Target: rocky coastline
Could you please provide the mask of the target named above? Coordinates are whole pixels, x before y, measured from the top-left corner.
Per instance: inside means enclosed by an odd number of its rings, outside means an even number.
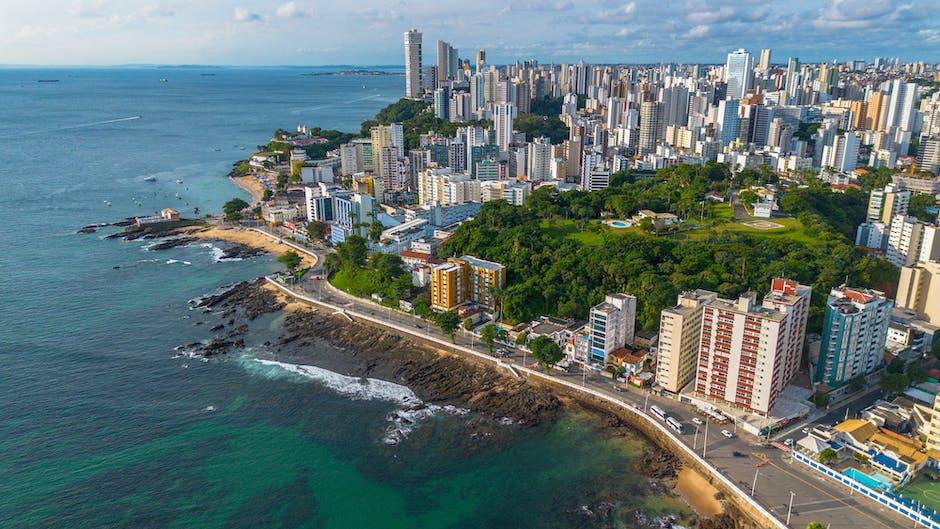
[[[647,478],[650,493],[671,495],[683,463],[674,453],[637,428],[622,413],[581,396],[529,381],[516,379],[473,360],[447,352],[377,326],[350,322],[344,318],[313,307],[294,307],[284,295],[259,280],[237,284],[220,293],[195,301],[194,306],[217,314],[222,323],[213,328],[220,333],[207,343],[189,344],[197,354],[209,357],[232,352],[244,346],[249,323],[263,316],[283,312],[283,324],[279,336],[260,345],[279,356],[305,360],[325,368],[340,371],[347,375],[378,378],[406,385],[425,402],[456,406],[497,419],[510,419],[514,424],[529,427],[553,420],[565,406],[576,408],[602,418],[611,435],[625,437],[631,436],[643,439],[644,450],[632,460],[630,470]],[[695,526],[708,529],[746,529],[754,526],[750,520],[726,501],[725,510],[718,516],[694,519]],[[323,343],[340,352],[341,362],[332,364],[330,358],[309,359],[310,351],[323,349]],[[590,516],[603,516],[603,504],[590,507]]]

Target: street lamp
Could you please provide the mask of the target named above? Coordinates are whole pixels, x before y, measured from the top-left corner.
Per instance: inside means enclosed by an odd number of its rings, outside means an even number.
[[[755,491],[756,487],[756,483],[760,467],[755,468],[755,473],[751,489],[751,495],[753,498]]]
[[[788,525],[789,527],[793,501],[795,494],[793,491],[789,491],[790,495],[789,505],[788,508],[786,521],[786,525]]]
[[[693,443],[693,450],[697,449],[697,437],[699,433],[699,427],[697,424],[695,427],[695,431]]]
[[[706,418],[705,425],[706,426],[703,441],[703,448],[702,457],[705,458],[707,446],[707,441],[709,422]]]

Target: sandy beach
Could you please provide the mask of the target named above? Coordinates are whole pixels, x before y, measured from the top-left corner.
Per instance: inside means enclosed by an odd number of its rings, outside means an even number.
[[[222,240],[246,245],[264,250],[275,255],[280,255],[292,248],[256,231],[243,229],[211,227],[210,228],[193,230],[186,234],[197,238],[204,239]],[[309,267],[316,265],[316,259],[312,256],[301,252],[297,252],[303,259],[302,266]]]
[[[697,471],[685,465],[679,473],[675,489],[679,494],[700,516],[707,517],[717,516],[723,512],[723,507],[721,503],[716,497],[719,491],[712,485]]]
[[[230,177],[233,183],[250,194],[251,196],[251,203],[256,204],[261,202],[264,192],[264,188],[260,181],[253,176],[249,175],[250,176],[234,177]]]

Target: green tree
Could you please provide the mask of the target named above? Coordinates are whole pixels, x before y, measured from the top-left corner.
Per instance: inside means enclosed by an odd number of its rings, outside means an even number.
[[[468,332],[472,330],[474,325],[473,320],[472,318],[466,318],[462,323],[462,327],[465,331],[469,331]]]
[[[825,528],[822,523],[816,522],[811,522],[807,525],[806,529],[825,529]]]
[[[378,242],[383,231],[384,231],[384,227],[381,222],[374,221],[369,225],[369,229],[368,231],[370,239],[374,242]]]
[[[306,227],[307,232],[308,236],[311,240],[322,240],[326,234],[327,224],[323,222],[314,220],[308,223]]]
[[[226,202],[223,206],[223,212],[226,220],[232,221],[236,221],[242,218],[241,212],[245,209],[249,207],[248,203],[242,199],[238,198],[234,198]]]
[[[886,368],[887,373],[894,374],[903,373],[905,365],[904,360],[899,356],[895,356],[891,361]]]
[[[273,198],[274,194],[272,190],[268,189],[264,189],[262,196],[262,201],[267,201]]]
[[[859,375],[850,380],[849,385],[850,383],[850,389],[854,392],[860,391],[860,390],[864,389],[866,382],[864,375]]]
[[[907,378],[914,384],[920,384],[925,382],[929,379],[929,375],[925,368],[919,363],[914,362],[908,367],[906,373]]]
[[[819,454],[818,459],[820,463],[828,465],[830,463],[835,460],[837,456],[837,452],[831,448],[826,448]]]
[[[531,341],[529,345],[533,356],[546,371],[549,370],[556,364],[564,358],[564,353],[555,341],[546,336],[539,336]]]
[[[278,261],[284,265],[288,270],[293,271],[299,266],[302,261],[302,257],[298,253],[293,250],[287,250],[278,257]]]
[[[905,390],[910,385],[910,381],[906,375],[902,373],[887,373],[882,378],[880,382],[881,388],[890,393],[897,393]]]
[[[459,317],[456,312],[452,311],[436,314],[435,322],[442,332],[452,340],[452,343],[455,339],[455,336],[461,322]]]
[[[492,354],[494,350],[495,341],[499,338],[499,334],[501,330],[495,323],[489,323],[483,327],[480,333],[481,338],[487,346],[489,353]]]
[[[524,331],[520,333],[516,337],[515,341],[516,345],[521,346],[525,346],[527,343],[529,334],[528,331]]]

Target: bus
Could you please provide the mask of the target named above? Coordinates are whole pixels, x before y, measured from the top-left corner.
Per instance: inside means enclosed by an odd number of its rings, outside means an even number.
[[[666,424],[678,433],[682,435],[683,431],[682,425],[679,421],[672,417],[667,417],[665,420]]]
[[[659,407],[655,405],[654,405],[650,407],[650,411],[653,415],[661,420],[665,420],[666,416],[663,410]]]

